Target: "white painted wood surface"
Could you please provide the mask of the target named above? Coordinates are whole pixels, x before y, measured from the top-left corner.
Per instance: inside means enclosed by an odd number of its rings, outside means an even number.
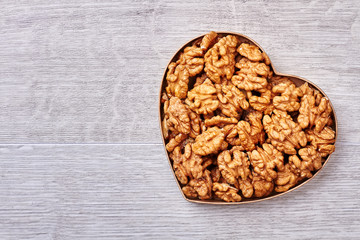
[[[0,239],[189,239],[193,238],[204,239],[226,238],[237,239],[360,239],[360,104],[360,2],[327,0],[317,1],[136,1],[2,1],[0,6]],[[263,202],[238,206],[209,206],[189,203],[182,199],[167,162],[161,142],[158,124],[157,100],[162,74],[172,54],[186,41],[211,30],[239,32],[249,36],[264,47],[279,72],[294,74],[304,77],[319,85],[329,96],[335,108],[339,123],[339,134],[336,151],[323,171],[308,184],[287,195]]]

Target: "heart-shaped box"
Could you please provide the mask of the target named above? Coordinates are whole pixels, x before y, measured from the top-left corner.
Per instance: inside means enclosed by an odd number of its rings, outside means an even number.
[[[246,199],[246,198],[239,202],[226,202],[218,200],[207,200],[191,199],[186,196],[185,195],[182,190],[181,185],[176,176],[173,170],[172,166],[172,162],[167,151],[165,147],[166,143],[162,129],[163,127],[161,123],[164,115],[163,109],[163,105],[161,101],[161,97],[163,92],[165,92],[165,88],[167,84],[166,77],[168,67],[170,63],[176,61],[179,57],[180,53],[187,47],[193,45],[194,42],[198,42],[206,35],[201,35],[191,40],[182,46],[174,55],[170,60],[164,72],[164,73],[160,89],[159,100],[159,120],[161,131],[163,143],[165,150],[169,163],[170,168],[178,185],[180,191],[182,195],[187,201],[191,202],[207,204],[241,204],[262,201],[271,199],[283,195],[292,191],[306,184],[318,174],[324,167],[330,159],[331,154],[326,157],[323,163],[321,168],[315,172],[311,178],[304,180],[295,186],[284,192],[278,193],[274,191],[269,195],[267,197],[259,198],[254,197]],[[329,99],[325,93],[315,84],[304,78],[288,74],[279,73],[275,69],[271,61],[270,62],[270,67],[274,74],[275,75],[287,78],[294,82],[297,87],[307,82],[311,88],[317,90],[325,97]],[[257,46],[261,51],[266,53],[260,45],[250,38],[244,35],[238,33],[230,32],[216,32],[218,36],[223,37],[228,35],[232,35],[236,36],[239,41],[243,43],[248,43]],[[332,105],[330,100],[329,100],[332,110],[331,117],[333,123],[331,127],[335,132],[335,143],[336,141],[338,131],[337,126],[337,120],[333,105]],[[189,86],[194,83],[189,82]]]

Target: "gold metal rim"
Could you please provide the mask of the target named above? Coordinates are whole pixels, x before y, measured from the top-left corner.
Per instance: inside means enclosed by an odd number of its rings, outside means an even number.
[[[165,146],[166,145],[162,130],[161,97],[166,81],[166,77],[167,69],[169,65],[180,52],[187,46],[197,40],[206,35],[204,34],[190,40],[177,50],[168,63],[165,68],[162,80],[160,87],[159,98],[158,105],[159,103],[159,124],[163,146],[167,157],[170,169],[181,193],[184,199],[190,202],[195,203],[205,204],[220,205],[236,205],[240,204],[253,203],[272,199],[283,195],[293,191],[299,188],[309,182],[318,175],[328,162],[332,154],[328,155],[323,164],[321,168],[310,178],[306,180],[300,184],[290,189],[285,192],[279,193],[274,194],[264,198],[246,199],[242,201],[238,202],[226,202],[215,200],[200,200],[190,199],[185,196],[178,181],[172,168],[172,164]],[[334,107],[330,99],[322,89],[318,86],[312,82],[304,78],[297,76],[288,74],[284,74],[276,71],[270,58],[270,64],[275,75],[283,76],[297,79],[304,82],[308,82],[312,87],[318,90],[327,98],[328,98],[333,111],[334,122],[335,128],[335,146],[338,135],[338,126],[337,119]],[[245,35],[233,32],[223,31],[219,32],[216,32],[217,34],[226,35],[230,34],[235,36],[244,38],[260,48],[263,52],[267,53],[259,44],[249,37]]]

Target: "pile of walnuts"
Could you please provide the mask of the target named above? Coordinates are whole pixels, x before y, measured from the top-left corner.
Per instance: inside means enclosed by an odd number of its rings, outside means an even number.
[[[166,78],[167,84],[161,100],[163,109],[162,130],[175,174],[186,196],[193,199],[221,199],[228,202],[236,202],[246,198],[259,198],[267,196],[273,192],[284,192],[298,184],[305,179],[312,177],[313,173],[322,167],[323,160],[335,150],[335,131],[330,127],[333,125],[332,110],[329,100],[318,91],[313,89],[306,83],[298,87],[288,78],[274,75],[267,55],[256,46],[239,40],[236,36],[230,35],[222,37],[211,31],[191,46],[185,48],[176,61],[169,64]]]

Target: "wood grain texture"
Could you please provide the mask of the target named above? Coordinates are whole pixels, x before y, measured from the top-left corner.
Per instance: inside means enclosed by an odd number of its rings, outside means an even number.
[[[1,0],[0,7],[0,239],[193,239],[237,238],[253,239],[360,239],[360,168],[358,163],[360,159],[360,86],[359,82],[360,64],[360,2],[355,0],[343,1],[330,0],[282,1],[194,1],[109,1],[17,1]],[[239,206],[211,206],[188,203],[181,196],[168,165],[160,137],[157,106],[158,92],[165,67],[175,51],[190,39],[211,30],[238,32],[251,37],[265,49],[279,72],[302,76],[317,84],[328,94],[336,110],[339,126],[337,149],[324,170],[312,181],[299,189],[284,196],[267,201]]]

